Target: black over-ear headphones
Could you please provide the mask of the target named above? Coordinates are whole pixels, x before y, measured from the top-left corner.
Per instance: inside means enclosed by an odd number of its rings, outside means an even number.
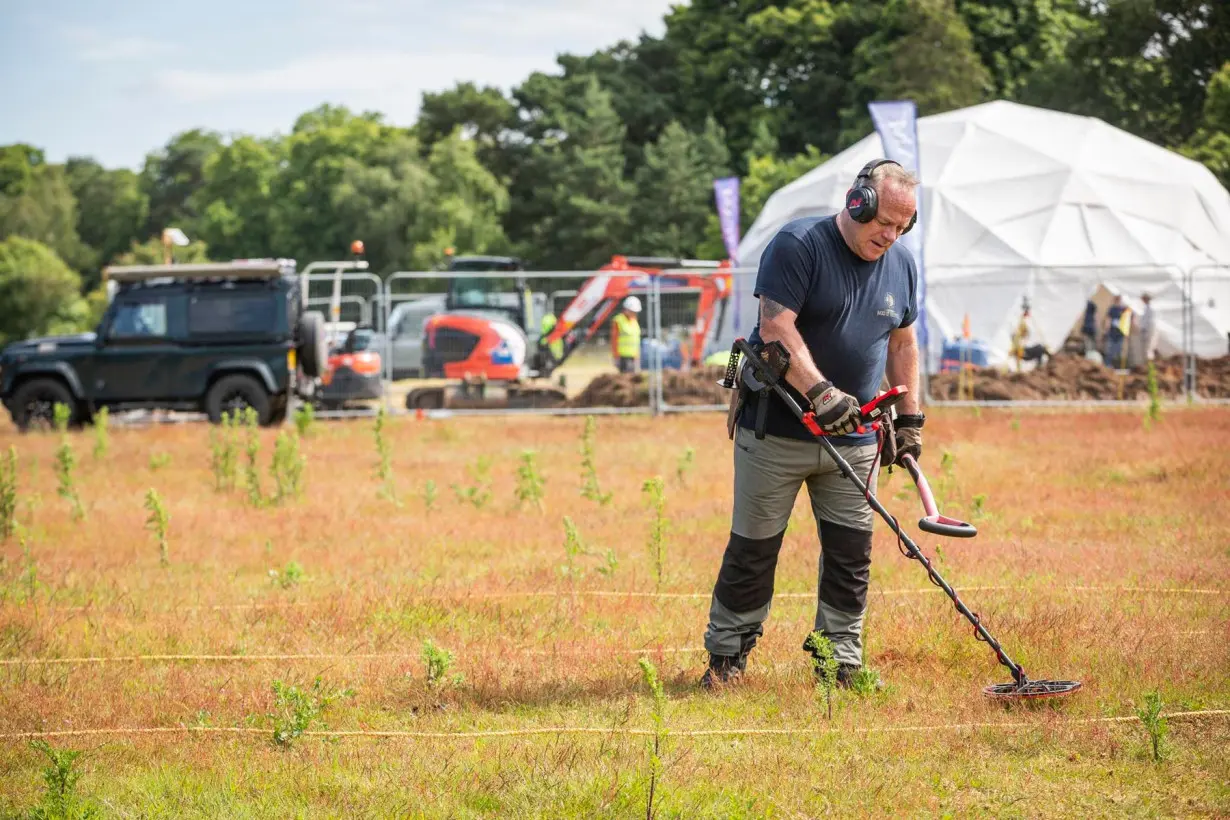
[[[877,159],[866,164],[859,173],[853,185],[847,194],[845,207],[851,218],[855,221],[861,223],[866,223],[874,219],[878,211],[878,197],[877,193],[870,183],[870,176],[875,169],[883,165],[890,164],[900,165],[896,162],[888,159]],[[909,224],[903,233],[907,233],[915,226],[917,219],[917,209]]]

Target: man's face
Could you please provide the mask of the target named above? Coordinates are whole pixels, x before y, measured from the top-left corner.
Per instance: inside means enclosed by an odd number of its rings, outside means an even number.
[[[868,223],[853,223],[853,247],[857,255],[867,261],[874,261],[880,258],[908,227],[916,209],[915,196],[913,192],[890,179],[883,182],[878,193],[879,201],[877,216]]]

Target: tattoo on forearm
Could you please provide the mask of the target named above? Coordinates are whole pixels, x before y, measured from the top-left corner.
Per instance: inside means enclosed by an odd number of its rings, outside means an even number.
[[[761,313],[764,318],[769,319],[775,318],[785,311],[785,307],[769,298],[763,297],[761,301]]]

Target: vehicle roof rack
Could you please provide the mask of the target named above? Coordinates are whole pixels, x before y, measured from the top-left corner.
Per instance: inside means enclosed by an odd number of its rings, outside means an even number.
[[[160,279],[171,279],[175,280],[224,278],[237,279],[272,279],[295,273],[295,264],[293,260],[260,259],[256,260],[234,260],[223,263],[206,263],[106,266],[102,272],[102,279],[120,282],[139,282]]]

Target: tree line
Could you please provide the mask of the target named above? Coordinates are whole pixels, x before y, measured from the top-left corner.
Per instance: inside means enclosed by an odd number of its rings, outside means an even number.
[[[442,265],[447,252],[517,254],[538,270],[585,270],[617,253],[724,258],[713,196],[714,177],[741,177],[741,224],[747,228],[771,192],[873,131],[866,104],[874,99],[913,98],[921,117],[1000,98],[1095,117],[1202,162],[1230,187],[1230,2],[1199,0],[694,0],[667,13],[662,36],[642,35],[587,55],[560,54],[555,73],[534,73],[508,92],[467,83],[423,96],[416,123],[392,125],[380,114],[326,104],[301,115],[286,135],[222,134],[203,127],[181,133],[147,155],[140,171],[106,168],[87,156],[50,164],[38,147],[19,143],[0,150],[0,342],[34,333],[90,327],[106,301],[98,287],[104,265],[161,261],[161,230],[177,226],[194,241],[175,253],[179,261],[277,256],[306,261],[340,258],[354,239],[362,239],[373,271],[422,270]]]

